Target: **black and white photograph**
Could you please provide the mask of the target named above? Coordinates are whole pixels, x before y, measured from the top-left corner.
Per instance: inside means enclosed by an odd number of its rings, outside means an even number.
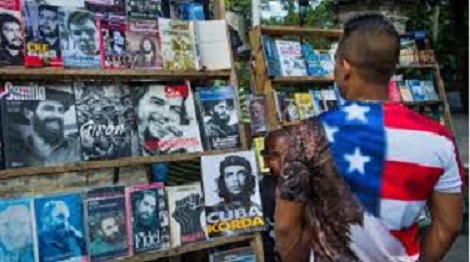
[[[267,121],[268,115],[266,109],[266,97],[263,95],[251,95],[250,100],[249,108],[251,121],[251,132],[255,134],[268,131],[268,126],[269,128]]]
[[[117,82],[113,84],[102,82],[74,82],[77,118],[77,122],[79,129],[81,143],[82,159],[86,161],[93,160],[102,160],[129,157],[139,153],[131,151],[139,145],[134,145],[137,134],[135,128],[135,120],[131,94],[129,87],[123,83]]]
[[[85,5],[85,0],[65,0],[67,1],[61,0],[21,0],[24,2],[29,2],[34,3],[40,5],[48,5],[57,6],[72,7],[76,7],[83,8]]]
[[[188,82],[178,82],[176,83],[142,83],[142,86],[136,86],[132,87],[132,91],[136,115],[140,145],[142,155],[147,156],[166,154],[200,152],[202,148],[198,123],[196,117],[193,95]]]
[[[80,161],[80,145],[76,120],[75,103],[72,87],[66,82],[49,83],[21,82],[8,82],[4,85],[9,93],[2,102],[2,118],[6,167],[12,168],[16,167],[47,166],[59,165],[68,162]]]
[[[22,32],[23,30],[23,24],[21,18],[20,11],[16,11],[0,10],[0,66],[20,66],[24,65],[24,41]]]
[[[162,16],[161,4],[162,0],[127,0],[126,5],[127,17],[132,19],[155,20],[159,17],[163,17]]]
[[[260,230],[264,229],[265,222],[264,221],[258,182],[258,174],[254,151],[247,151],[238,153],[218,155],[214,156],[202,156],[201,161],[204,193],[205,197],[207,228],[209,237],[220,237],[238,235],[242,233]]]

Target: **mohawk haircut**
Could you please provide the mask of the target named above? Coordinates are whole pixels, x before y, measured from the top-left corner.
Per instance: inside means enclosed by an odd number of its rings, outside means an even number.
[[[344,26],[343,36],[338,46],[338,53],[337,58],[348,61],[357,71],[360,77],[366,81],[382,84],[386,84],[395,71],[397,65],[399,61],[400,45],[400,37],[394,26],[383,16],[379,14],[363,14],[350,19]]]

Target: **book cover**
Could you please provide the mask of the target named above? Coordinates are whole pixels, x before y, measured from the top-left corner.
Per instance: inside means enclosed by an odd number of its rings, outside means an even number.
[[[239,122],[238,111],[236,107],[236,96],[234,87],[228,86],[222,87],[202,87],[197,89],[200,115],[203,133],[203,138],[206,150],[219,150],[239,148],[240,144]]]
[[[86,192],[85,206],[86,210],[86,217],[90,259],[92,262],[104,261],[123,256],[128,255],[128,239],[126,227],[125,196],[125,186],[111,186],[92,189]]]
[[[20,9],[20,0],[4,0],[0,2],[0,11],[1,9],[6,10],[19,11]]]
[[[131,250],[131,255],[153,250],[165,249],[170,247],[170,231],[168,211],[163,183],[154,183],[147,185],[141,185],[126,187],[126,206],[128,237],[128,245]]]
[[[121,69],[129,67],[129,63],[127,54],[126,49],[126,23],[115,23],[111,21],[102,19],[100,23],[101,23],[100,38],[100,45],[101,67],[107,69]]]
[[[168,201],[170,222],[171,242],[172,247],[177,247],[183,244],[206,240],[205,227],[206,229],[206,219],[204,209],[204,201],[200,182],[188,185],[166,187]]]
[[[126,9],[125,0],[85,0],[85,6],[86,10],[92,12],[99,18],[103,20],[107,20],[121,23],[125,22],[126,16]]]
[[[188,82],[177,82],[171,83],[144,83],[140,86],[132,87],[135,111],[138,127],[138,133],[142,155],[147,156],[165,154],[198,152],[202,151],[201,136],[195,110],[193,94]]]
[[[216,156],[202,156],[201,163],[207,222],[207,230],[209,238],[232,236],[250,232],[263,230],[265,225],[264,221],[258,184],[258,173],[256,164],[255,153],[251,151],[238,152],[240,153],[214,155]]]
[[[276,45],[275,40],[269,37],[270,36],[263,35],[262,38],[262,44],[263,48],[265,65],[268,71],[268,75],[271,76],[279,76],[282,74],[281,71],[280,59]]]
[[[37,245],[36,252],[39,262],[79,261],[84,262],[88,262],[88,257],[86,240],[84,226],[84,217],[82,195],[79,193],[71,193],[69,194],[52,195],[40,197],[34,199],[35,235]]]
[[[244,247],[242,248],[238,248],[225,251],[221,251],[212,253],[210,255],[210,262],[256,262],[256,257],[253,251],[250,247]]]
[[[336,95],[335,91],[332,89],[323,89],[322,91],[321,89],[321,94],[323,101],[325,105],[326,110],[330,111],[331,110],[336,110],[339,106],[339,102]]]
[[[312,100],[310,94],[306,92],[304,93],[303,93],[298,92],[294,94],[295,103],[297,107],[299,115],[299,120],[304,120],[309,118],[315,116]]]
[[[128,21],[128,30],[127,34],[128,38],[128,52],[130,56],[130,68],[148,68],[163,69],[163,64],[162,49],[159,34],[157,28],[157,22],[155,21],[131,20],[133,21]]]
[[[439,100],[438,96],[435,90],[434,83],[434,81],[430,80],[426,80],[424,81],[420,81],[421,87],[423,90],[425,94],[425,98],[426,100],[435,101]]]
[[[278,54],[281,71],[283,76],[303,76],[307,75],[306,67],[304,57],[303,59],[302,52],[300,42],[283,40],[276,39],[275,41]]]
[[[161,0],[126,0],[126,11],[128,19],[151,20],[156,21],[160,17],[162,17]]]
[[[19,1],[28,2],[34,2],[38,4],[42,4],[47,5],[61,7],[69,7],[84,8],[85,6],[85,0],[66,0],[68,1],[60,0],[21,0]]]
[[[32,212],[31,201],[28,199],[16,199],[14,200],[0,200],[0,261],[5,262],[15,261],[28,262],[35,262],[33,233]]]
[[[313,48],[310,44],[306,43],[305,43],[301,45],[301,47],[303,56],[306,62],[306,66],[307,74],[310,76],[323,76],[324,74],[324,69],[322,68],[320,58],[319,51],[313,49]]]
[[[225,20],[213,20],[211,21],[198,21],[194,23],[195,37],[199,51],[200,67],[206,70],[216,70],[231,69],[232,65],[231,58],[231,52],[228,38],[227,27]]]
[[[333,78],[334,76],[334,61],[332,56],[331,55],[330,51],[326,50],[321,50],[320,49],[319,54],[320,65],[323,70],[323,72],[322,76],[328,78]]]
[[[425,101],[426,99],[425,93],[423,87],[422,89],[421,82],[418,80],[406,80],[406,84],[409,88],[413,96],[413,100],[416,101]]]
[[[101,63],[100,52],[100,19],[91,12],[75,8],[59,8],[59,17],[61,17],[60,32],[60,37],[62,48],[62,58],[65,68],[100,68]]]
[[[197,52],[198,49],[195,37],[194,26],[194,21],[183,21],[160,18],[158,21],[158,25],[162,49],[164,68],[168,70],[200,70],[199,58]]]
[[[238,87],[238,95],[240,107],[241,121],[245,124],[249,124],[251,121],[250,109],[251,91],[249,87]]]
[[[285,91],[279,91],[275,90],[274,92],[275,92],[274,96],[276,108],[276,114],[279,122],[284,122],[286,121],[285,108],[285,99],[287,95]]]
[[[6,168],[40,166],[51,166],[69,162],[80,161],[80,147],[76,117],[74,95],[70,83],[64,82],[49,83],[25,82],[6,82],[5,87],[7,94],[2,101],[2,107],[1,116],[3,127],[5,162]]]
[[[266,103],[266,96],[258,94],[256,95],[251,95],[250,98],[250,106],[249,106],[251,122],[251,133],[255,134],[269,131],[268,118]]]
[[[24,28],[24,22],[19,11],[8,10],[4,9],[0,9],[0,26],[3,30],[0,33],[1,38],[0,45],[0,66],[24,66],[24,36],[23,32]]]
[[[287,92],[283,104],[284,102],[284,110],[285,122],[288,123],[293,123],[300,120],[300,119],[297,106],[295,100],[295,93],[291,92]]]
[[[132,150],[138,145],[133,145],[134,137],[138,135],[135,129],[135,115],[131,93],[129,87],[122,83],[84,82],[74,82],[77,120],[80,136],[82,159],[86,161],[104,160],[128,157],[137,154]]]
[[[389,80],[388,91],[389,101],[394,102],[399,102],[401,101],[401,97],[400,92],[397,85],[397,82],[393,80],[391,80],[390,82]]]
[[[323,100],[321,90],[316,90],[312,89],[311,88],[310,93],[312,99],[315,116],[317,116],[326,111],[327,111],[326,105],[325,104]]]
[[[265,149],[265,138],[263,137],[255,137],[252,144],[256,157],[258,169],[259,170],[261,174],[269,174],[270,170],[269,167],[265,161],[265,157],[264,157],[263,153]]]
[[[409,87],[405,81],[399,81],[397,82],[399,90],[401,95],[402,101],[409,102],[413,102],[414,100],[413,96]]]
[[[190,21],[194,21],[198,20],[200,21],[205,20],[204,10],[204,6],[198,3],[180,3],[177,7],[178,12],[176,14],[176,18],[181,20]]]
[[[412,63],[417,61],[416,57],[417,55],[417,50],[415,40],[413,35],[404,35],[400,37],[400,50],[399,63],[402,65],[408,65]]]

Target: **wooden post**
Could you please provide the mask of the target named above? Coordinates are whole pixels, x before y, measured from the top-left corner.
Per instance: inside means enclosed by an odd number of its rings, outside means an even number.
[[[252,249],[255,253],[256,259],[257,262],[264,262],[264,253],[263,242],[262,238],[261,233],[257,232],[254,237],[250,241],[250,245]]]
[[[445,123],[448,128],[452,133],[454,136],[456,135],[455,130],[452,123],[452,119],[445,91],[444,83],[440,73],[440,70],[439,65],[436,65],[434,69],[433,69],[436,82],[438,90],[438,94],[443,104],[444,113],[444,117]]]

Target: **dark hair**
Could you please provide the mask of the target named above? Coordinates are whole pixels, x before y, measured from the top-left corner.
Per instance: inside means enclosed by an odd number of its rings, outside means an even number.
[[[88,20],[92,21],[95,25],[95,18],[93,14],[89,12],[85,11],[74,11],[69,17],[67,22],[67,26],[70,30],[70,25],[73,24],[77,24],[81,22],[81,21]]]
[[[0,30],[1,28],[6,23],[15,23],[21,26],[19,19],[14,16],[11,14],[6,13],[2,13],[1,15],[0,13]],[[1,32],[0,35],[1,45],[5,45],[4,36]]]
[[[41,101],[46,101],[51,100],[60,102],[64,107],[64,111],[68,111],[70,107],[74,105],[74,95],[68,92],[54,89],[46,89],[46,95],[45,100],[38,101],[38,100],[29,101],[22,103],[24,107],[25,108],[31,111],[35,111]]]
[[[344,32],[337,51],[337,59],[343,59],[349,62],[357,71],[362,80],[383,84],[387,83],[394,72],[399,61],[400,43],[400,38],[399,34],[391,23],[383,16],[379,14],[363,14],[350,19],[344,26]]]
[[[277,129],[279,130],[274,130],[270,132],[266,135],[264,140],[265,142],[265,149],[263,153],[265,153],[266,152],[268,148],[272,146],[270,143],[277,140],[278,139],[284,137],[288,138],[289,137],[289,133],[287,130],[283,129]]]
[[[149,196],[155,198],[156,202],[157,200],[157,194],[155,192],[151,191],[141,191],[140,193],[139,191],[135,204],[136,211],[141,202],[145,197],[145,196]]]
[[[38,10],[38,12],[47,11],[52,11],[50,12],[58,13],[58,7],[54,6],[46,5],[39,5]]]
[[[249,201],[251,195],[253,195],[255,191],[256,179],[252,172],[252,168],[250,162],[244,158],[239,156],[228,156],[220,163],[219,170],[219,178],[217,179],[218,191],[219,189],[218,196],[221,198],[227,203],[231,202],[232,196],[228,190],[225,183],[224,176],[224,172],[227,167],[234,166],[241,166],[245,168],[246,172],[246,178],[244,187],[242,191],[242,195],[246,197]]]
[[[145,37],[140,41],[139,48],[142,52],[144,49],[144,43],[145,41],[149,41],[151,44],[151,48],[154,53],[155,56],[157,54],[155,54],[157,50],[156,51],[156,46],[154,42],[150,37]]]

